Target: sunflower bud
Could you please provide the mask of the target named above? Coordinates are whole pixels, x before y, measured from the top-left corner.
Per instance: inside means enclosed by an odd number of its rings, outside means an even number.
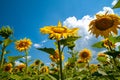
[[[3,26],[0,30],[0,34],[3,38],[7,39],[9,36],[13,34],[13,30],[8,26]]]

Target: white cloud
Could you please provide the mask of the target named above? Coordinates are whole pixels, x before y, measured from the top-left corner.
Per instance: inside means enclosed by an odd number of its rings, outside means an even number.
[[[103,10],[98,12],[97,14],[105,14],[108,10],[108,14],[114,14],[113,8],[112,10],[110,7],[103,7]]]
[[[85,16],[81,19],[77,20],[77,18],[75,16],[67,18],[63,23],[63,25],[68,27],[69,28],[80,28],[79,33],[80,36],[85,36],[85,37],[89,35],[88,28],[89,23],[93,18],[88,15]]]
[[[33,46],[36,48],[38,48],[42,47],[42,45],[35,43]]]
[[[96,38],[92,35],[90,34],[88,30],[89,28],[89,26],[88,26],[91,20],[95,19],[95,18],[93,15],[92,17],[88,15],[83,16],[81,19],[77,19],[74,15],[73,17],[68,17],[63,23],[63,25],[68,27],[69,28],[80,28],[79,32],[78,32],[80,36],[82,36],[82,38],[80,38],[80,39],[76,41],[76,45],[75,50],[79,51],[80,50],[84,48],[88,48],[88,49],[92,50],[93,57],[92,62],[96,62],[95,63],[98,61],[95,61],[97,54],[99,51],[104,50],[102,49],[95,49],[91,47],[94,43],[99,41],[103,38],[100,38],[102,37]],[[104,13],[102,14],[106,13],[107,10],[109,14],[110,13],[114,13],[112,9],[109,7],[103,7],[103,10],[98,12],[97,14],[100,13]]]
[[[22,63],[19,61],[15,61],[15,66],[17,66]]]
[[[44,43],[45,43],[49,40],[46,39],[41,42]]]
[[[43,46],[43,44],[47,42],[49,40],[47,39],[46,39],[42,41],[41,42],[40,44],[36,43],[33,44],[35,45],[32,45],[36,48],[39,48]]]
[[[113,0],[112,5],[113,6],[119,1],[117,0]]]
[[[31,57],[32,56],[27,56],[27,59],[30,59]],[[25,59],[25,57],[22,58]]]

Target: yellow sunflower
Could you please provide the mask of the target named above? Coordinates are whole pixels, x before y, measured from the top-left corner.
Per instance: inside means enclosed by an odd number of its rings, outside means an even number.
[[[97,60],[101,62],[105,62],[103,63],[108,62],[109,62],[109,58],[108,55],[101,52],[99,54],[98,52]]]
[[[26,64],[22,63],[17,66],[16,67],[19,71],[23,71],[24,68],[25,70]]]
[[[5,64],[4,69],[5,72],[11,72],[12,70],[12,66],[14,66],[10,63],[6,63],[8,64]]]
[[[77,36],[77,34],[78,28],[68,29],[67,27],[63,26],[62,25],[60,21],[59,21],[57,26],[46,26],[42,28],[40,28],[40,32],[42,32],[44,34],[49,34],[49,38],[52,39],[60,40],[62,38],[66,38],[70,36]]]
[[[86,49],[81,50],[79,53],[80,60],[81,59],[87,61],[91,58],[91,51],[85,48]]]
[[[50,55],[50,59],[54,62],[56,62],[56,63],[60,61],[60,58],[58,49],[56,50],[55,51],[54,55]],[[64,60],[64,56],[62,52],[62,60]]]
[[[34,63],[35,66],[39,66],[41,62],[40,60],[36,60]]]
[[[109,49],[110,48],[115,48],[115,44],[114,44],[107,38],[101,41],[103,41],[103,46]]]
[[[116,34],[118,34],[117,28],[120,28],[119,24],[120,26],[120,17],[117,15],[113,14],[109,14],[105,13],[107,14],[98,14],[96,15],[96,19],[92,20],[89,25],[89,31],[97,37],[100,35],[101,36],[105,37],[106,38],[113,33]]]
[[[15,46],[17,50],[22,52],[23,51],[28,50],[32,44],[31,40],[26,38],[19,40],[15,42],[15,45],[17,46]]]
[[[89,69],[91,73],[93,73],[97,71],[98,69],[98,65],[96,64],[90,64]]]
[[[40,69],[40,73],[49,73],[49,67],[48,66],[44,66]]]

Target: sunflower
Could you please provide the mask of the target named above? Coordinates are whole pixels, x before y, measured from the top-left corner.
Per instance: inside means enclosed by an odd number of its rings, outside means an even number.
[[[56,63],[60,61],[60,58],[58,49],[56,50],[55,51],[54,55],[50,55],[50,59],[54,62],[56,62]],[[64,56],[62,52],[62,60],[64,60]]]
[[[62,25],[60,21],[59,21],[57,26],[46,26],[42,28],[40,28],[40,32],[42,32],[44,34],[49,34],[49,38],[52,39],[60,40],[62,38],[66,38],[70,36],[77,36],[77,34],[78,28],[68,29],[67,27],[63,26]]]
[[[103,46],[109,49],[111,48],[115,48],[115,44],[114,44],[107,38],[101,41],[103,41]]]
[[[34,63],[35,66],[39,66],[41,62],[40,60],[36,60]]]
[[[90,64],[89,69],[91,73],[93,73],[97,71],[98,69],[98,65],[96,64]]]
[[[92,20],[89,25],[89,32],[90,30],[92,34],[94,34],[97,38],[99,35],[102,36],[106,38],[113,33],[116,34],[118,34],[117,28],[119,28],[120,26],[119,27],[120,23],[120,17],[118,15],[114,14],[109,14],[105,13],[107,14],[98,14],[96,15],[96,19]]]
[[[48,66],[44,66],[40,69],[40,73],[49,73],[49,69]]]
[[[77,63],[77,65],[79,68],[83,68],[87,65],[86,64],[85,60],[81,59],[78,59],[76,65]]]
[[[4,69],[5,72],[11,72],[12,70],[12,66],[14,66],[10,63],[6,63],[8,64],[5,64]]]
[[[101,62],[109,62],[109,58],[108,55],[100,52],[99,54],[98,52],[97,60]]]
[[[22,63],[17,66],[16,67],[19,71],[23,71],[23,69],[27,66],[23,63]]]
[[[85,48],[86,49],[81,50],[79,53],[80,60],[81,59],[87,61],[91,58],[91,51]]]
[[[103,53],[98,53],[98,57],[106,57],[107,58],[109,56]]]
[[[15,46],[17,50],[22,52],[23,51],[28,50],[32,44],[31,40],[26,38],[19,40],[15,42],[15,45],[17,46]]]

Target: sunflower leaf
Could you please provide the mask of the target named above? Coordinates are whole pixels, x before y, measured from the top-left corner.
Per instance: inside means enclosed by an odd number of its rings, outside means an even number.
[[[4,46],[8,46],[12,41],[12,40],[8,38],[4,40]]]
[[[120,36],[117,36],[116,38],[116,42],[120,42]]]
[[[8,56],[9,63],[10,62],[14,62],[14,61],[19,59],[25,56]]]
[[[74,42],[81,37],[67,37],[69,38],[60,40],[60,44],[66,46],[70,49],[73,49],[75,45],[75,43]]]
[[[92,45],[92,47],[100,48],[104,48],[103,43],[104,42],[99,41],[101,42],[98,42]]]
[[[115,39],[118,37],[114,37],[111,35],[110,37],[109,35],[109,40],[113,43],[115,43],[119,40]]]
[[[118,0],[118,1],[113,7],[113,9],[118,8],[120,8],[120,0]]]
[[[44,47],[46,48],[37,48],[37,49],[45,52],[49,54],[52,54],[52,56],[55,52],[54,48],[48,48]]]

